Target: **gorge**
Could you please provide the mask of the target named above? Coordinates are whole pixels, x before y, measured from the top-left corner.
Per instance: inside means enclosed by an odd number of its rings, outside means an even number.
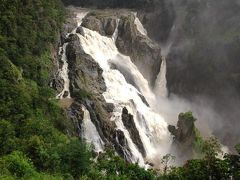
[[[55,180],[92,179],[162,179],[166,180],[189,179],[240,179],[240,133],[239,129],[240,79],[239,59],[240,55],[240,0],[46,0],[8,0],[0,2],[0,179],[51,179]]]

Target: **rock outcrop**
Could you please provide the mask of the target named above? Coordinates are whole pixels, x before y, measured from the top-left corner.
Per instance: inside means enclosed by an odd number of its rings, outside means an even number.
[[[121,17],[121,19],[119,23],[119,35],[117,39],[116,44],[120,52],[122,52],[122,53],[130,56],[133,62],[148,81],[152,87],[153,85],[154,87],[154,83],[160,70],[161,60],[162,62],[161,55],[161,50],[159,46],[159,45],[154,42],[148,37],[144,35],[143,35],[138,31],[135,22],[134,24],[135,19],[135,15],[133,14],[128,15],[130,16],[125,17]]]
[[[102,35],[105,36],[112,36],[115,30],[117,25],[116,16],[112,15],[107,16],[103,16],[99,13],[95,12],[92,12],[88,14],[87,17],[85,17],[82,23],[82,26],[98,32]]]
[[[128,143],[124,135],[123,131],[119,130],[115,130],[114,134],[113,135],[113,141],[112,141],[114,145],[114,147],[117,153],[121,156],[125,158],[126,160],[131,161],[131,159],[130,159],[132,156],[131,152],[129,148]]]
[[[191,112],[186,112],[188,113],[180,113],[178,117],[177,127],[170,125],[168,127],[169,131],[173,136],[172,152],[177,153],[177,157],[181,157],[182,162],[183,161],[186,160],[193,155],[194,149],[194,142],[196,138],[196,129],[194,123],[196,120],[193,116]]]
[[[139,151],[140,151],[144,158],[146,155],[146,153],[142,142],[140,136],[139,131],[137,129],[132,115],[128,113],[128,111],[126,107],[124,107],[122,111],[122,121],[125,127],[128,131],[132,140],[133,140],[133,142],[137,147]]]

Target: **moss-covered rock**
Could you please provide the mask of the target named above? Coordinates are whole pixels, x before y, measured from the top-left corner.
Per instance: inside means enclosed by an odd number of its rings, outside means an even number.
[[[172,143],[173,150],[182,161],[186,160],[190,158],[194,155],[195,150],[194,149],[196,144],[195,144],[197,139],[198,142],[199,138],[198,140],[199,135],[196,134],[196,128],[194,124],[194,123],[196,120],[196,119],[192,114],[192,112],[188,112],[184,113],[180,113],[178,117],[177,127],[170,125],[169,124],[168,128],[170,132],[173,136],[173,145]]]

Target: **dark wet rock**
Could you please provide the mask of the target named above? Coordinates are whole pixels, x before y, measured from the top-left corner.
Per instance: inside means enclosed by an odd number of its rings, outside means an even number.
[[[51,87],[57,91],[59,93],[63,90],[64,86],[64,80],[58,76],[56,74],[53,79],[51,81]]]
[[[98,16],[93,12],[94,13],[89,13],[87,17],[83,19],[82,26],[87,28],[98,32],[102,35],[107,36],[111,36],[113,35],[116,28],[117,22],[117,17],[111,15],[102,17],[101,15],[99,16]]]
[[[147,162],[145,163],[152,167],[154,167],[154,164],[151,162]]]
[[[64,91],[63,96],[63,98],[66,98],[69,94],[69,92],[68,91]]]
[[[127,140],[124,135],[123,131],[119,130],[115,130],[113,137],[113,141],[114,147],[118,154],[126,159],[126,160],[131,161],[130,157],[132,157],[131,151],[130,151]]]
[[[147,104],[145,105],[149,107],[149,105],[146,99],[143,95],[138,93],[139,96],[142,100],[144,104]]]
[[[61,42],[60,40],[61,44],[67,43],[65,42],[68,42],[67,35],[68,34],[72,32],[76,27],[76,23],[75,22],[74,23],[72,19],[68,19],[68,23],[65,23],[63,26],[60,36]]]
[[[196,120],[192,115],[192,113],[188,112],[186,113],[180,113],[178,117],[177,128],[174,126],[169,125],[168,129],[174,137],[175,141],[182,142],[183,142],[187,141],[190,137],[195,135],[195,128],[194,123]]]
[[[67,115],[68,117],[71,121],[73,126],[73,130],[70,132],[68,131],[69,134],[76,136],[81,137],[82,133],[82,129],[81,126],[83,121],[84,113],[82,110],[82,108],[81,103],[77,102],[73,102],[75,103],[72,103],[71,107],[67,110]]]
[[[82,26],[81,26],[77,28],[76,33],[78,33],[82,35],[84,35],[84,31]]]
[[[115,107],[113,103],[106,103],[106,104],[105,108],[108,113],[114,112],[113,111]]]
[[[115,128],[115,123],[111,121],[108,120],[107,114],[104,113],[104,110],[99,102],[89,100],[85,100],[85,102],[83,102],[88,110],[89,111],[91,120],[95,126],[101,138],[105,143],[110,142],[112,142],[112,135]]]
[[[124,107],[122,111],[122,120],[124,125],[128,131],[133,142],[138,148],[138,149],[141,153],[143,156],[144,158],[146,155],[146,153],[142,142],[140,137],[139,132],[137,129],[132,115],[128,113],[128,112],[127,108]]]
[[[84,18],[82,22],[82,26],[92,30],[95,31],[99,32],[101,35],[105,35],[105,32],[103,28],[103,24],[102,24],[101,20],[93,16],[87,16],[89,17]]]
[[[161,58],[161,50],[159,45],[154,42],[149,38],[148,37],[143,35],[139,32],[138,31],[135,24],[134,25],[135,16],[132,14],[126,17],[122,16],[119,23],[119,34],[117,39],[116,44],[120,52],[129,56],[130,56],[132,61],[138,68],[143,75],[150,83],[153,86],[159,72],[162,59]]]
[[[104,29],[107,36],[112,36],[114,34],[116,27],[117,24],[116,19],[112,18],[107,18],[109,19],[104,19],[103,21],[104,25]]]

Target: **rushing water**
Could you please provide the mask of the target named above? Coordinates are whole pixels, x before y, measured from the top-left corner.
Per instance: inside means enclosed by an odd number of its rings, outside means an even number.
[[[154,90],[156,95],[162,97],[162,98],[166,98],[168,95],[167,85],[166,74],[166,58],[164,57],[163,56],[162,61],[160,71],[157,77],[157,78]]]
[[[82,109],[84,113],[83,121],[82,126],[82,131],[83,137],[87,142],[92,144],[94,146],[94,150],[97,152],[103,151],[104,143],[99,135],[99,134],[95,126],[92,122],[90,118],[90,114],[88,110],[87,110],[85,106],[82,106]]]
[[[145,150],[147,159],[153,159],[154,157],[163,155],[167,153],[170,142],[170,137],[165,120],[151,109],[151,102],[155,100],[155,95],[150,89],[147,81],[138,70],[129,57],[120,54],[115,44],[115,40],[117,36],[117,28],[112,38],[102,36],[96,32],[83,27],[83,33],[78,35],[80,43],[84,51],[92,57],[100,66],[103,70],[103,75],[107,89],[105,93],[103,94],[105,99],[108,103],[113,103],[115,107],[111,121],[115,121],[117,128],[123,131],[125,138],[127,139],[128,145],[134,157],[130,157],[132,162],[137,162],[142,166],[144,163],[144,159],[131,138],[127,129],[124,127],[121,116],[123,107],[127,108],[134,118],[134,122],[138,131]],[[137,88],[127,82],[124,76],[126,74],[132,78]],[[139,93],[143,95],[149,103],[150,107],[145,104],[139,95]],[[114,64],[118,67],[116,69],[112,69],[112,64]]]

